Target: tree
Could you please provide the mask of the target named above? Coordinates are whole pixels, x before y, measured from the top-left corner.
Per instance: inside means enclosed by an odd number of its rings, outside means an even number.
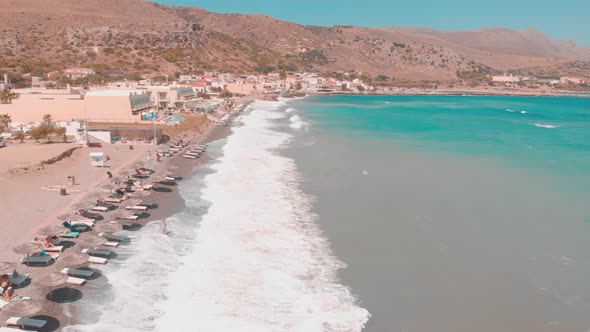
[[[13,100],[18,98],[18,95],[15,93],[9,88],[5,89],[0,91],[0,103],[3,104],[11,104]]]
[[[51,114],[46,114],[44,115],[43,116],[43,120],[42,122],[47,125],[50,125],[52,122],[52,118]]]
[[[40,127],[34,127],[29,130],[29,134],[38,144],[39,140],[39,139],[43,138],[43,136],[39,128]]]
[[[233,97],[233,95],[229,90],[225,89],[223,89],[223,90],[220,94],[219,96],[222,98],[229,98]]]
[[[198,92],[197,95],[197,97],[205,99],[210,99],[210,96],[207,94],[203,92]]]
[[[1,123],[2,127],[7,128],[11,122],[12,120],[10,115],[8,114],[1,114],[0,117],[0,125]]]
[[[299,81],[297,81],[295,86],[295,90],[301,90],[303,87],[301,82]]]
[[[61,136],[63,140],[64,144],[65,143],[67,142],[66,129],[67,128],[61,127],[57,128],[55,128],[53,129],[53,133],[58,136]]]
[[[25,138],[25,136],[24,132],[19,130],[15,132],[15,138],[21,141],[19,142],[22,143],[23,143]]]

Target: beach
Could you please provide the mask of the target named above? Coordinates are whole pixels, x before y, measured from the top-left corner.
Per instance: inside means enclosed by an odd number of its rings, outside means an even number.
[[[3,200],[0,216],[3,221],[3,231],[0,235],[0,261],[16,262],[24,255],[13,252],[11,248],[24,243],[30,243],[42,228],[76,217],[73,213],[80,209],[87,209],[95,205],[97,200],[108,196],[115,187],[109,179],[107,172],[112,173],[114,179],[119,181],[132,174],[139,168],[150,168],[161,179],[164,175],[173,174],[181,178],[189,175],[192,169],[206,161],[206,153],[197,159],[182,159],[182,153],[169,158],[163,156],[160,163],[155,161],[155,153],[163,147],[146,144],[129,146],[121,144],[104,145],[100,148],[79,147],[74,144],[55,143],[49,144],[25,143],[21,146],[11,146],[0,150],[0,180],[3,184],[0,188]],[[29,267],[23,264],[17,264],[17,272],[30,275],[31,283],[25,287],[16,289],[16,295],[30,297],[43,303],[43,311],[35,317],[47,320],[44,331],[54,331],[79,322],[78,300],[83,296],[90,283],[101,283],[101,265],[89,264],[96,275],[81,286],[70,285],[58,287],[52,300],[46,300],[47,290],[35,285],[35,278],[50,272],[59,271],[68,262],[61,262],[58,256],[55,263],[47,267]],[[136,191],[128,202],[122,202],[118,209],[104,214],[104,224],[118,216],[132,213],[124,211],[124,206],[146,199],[155,204],[156,209],[151,209],[137,223],[141,225],[153,220],[160,220],[182,210],[186,205],[171,182],[167,185],[155,185],[162,190]],[[175,142],[182,139],[186,142],[205,144],[228,135],[230,128],[205,121],[205,127],[193,128],[170,139]],[[91,166],[88,153],[97,151],[104,152],[109,158],[105,168]],[[73,241],[67,241],[73,245],[60,254],[80,252],[82,248]],[[229,115],[228,122],[240,109],[235,109]],[[60,188],[66,188],[67,195],[60,195]],[[70,177],[74,177],[74,185],[69,185]],[[0,320],[8,317],[0,311]]]

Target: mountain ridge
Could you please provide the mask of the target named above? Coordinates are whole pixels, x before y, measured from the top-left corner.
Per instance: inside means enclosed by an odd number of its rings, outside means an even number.
[[[136,75],[144,73],[168,75],[208,70],[232,71],[238,73],[263,73],[274,70],[285,71],[316,71],[324,73],[353,72],[368,79],[379,77],[397,81],[437,81],[482,80],[488,75],[507,71],[524,72],[540,75],[571,75],[590,76],[590,49],[567,41],[554,41],[538,30],[519,31],[502,28],[447,32],[425,28],[397,27],[370,28],[340,25],[330,27],[310,26],[284,21],[260,14],[218,14],[194,7],[168,6],[141,0],[106,0],[99,2],[84,0],[4,0],[0,5],[0,69],[18,73],[44,74],[48,70],[59,70],[69,66],[88,66],[104,70],[115,69]]]

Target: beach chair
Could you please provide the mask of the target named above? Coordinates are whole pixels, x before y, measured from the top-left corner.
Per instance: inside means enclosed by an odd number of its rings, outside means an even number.
[[[113,252],[111,250],[101,249],[83,249],[82,252],[87,254],[91,256],[91,259],[93,255],[94,256],[100,257],[107,258],[111,256]]]
[[[139,216],[135,214],[134,214],[130,216],[118,217],[115,219],[122,220],[130,220],[135,221],[139,219]]]
[[[20,274],[17,276],[15,277],[12,273],[10,274],[9,275],[9,279],[10,283],[18,288],[22,287],[25,283],[28,280],[29,276],[28,274]]]
[[[43,249],[44,251],[53,253],[62,252],[64,250],[64,246],[56,246],[52,247],[43,247]]]
[[[146,206],[136,205],[134,206],[126,206],[125,209],[129,210],[133,210],[146,211],[148,208]]]
[[[37,264],[45,264],[47,267],[54,259],[52,256],[48,255],[44,256],[36,255],[30,255],[28,261],[28,265]],[[27,256],[25,256],[21,258],[21,263],[26,264],[27,264]]]
[[[89,257],[91,258],[87,261],[94,264],[105,264],[109,261],[108,260],[107,258],[92,256]]]
[[[183,158],[190,159],[197,159],[197,157],[193,155],[190,155],[187,154],[183,155]]]
[[[85,224],[71,224],[70,222],[66,221],[65,220],[62,224],[64,227],[72,232],[78,232],[91,231],[92,229],[93,228]]]
[[[79,234],[78,232],[65,232],[58,235],[62,238],[64,238],[73,239],[78,238]]]
[[[101,212],[108,212],[109,210],[109,208],[104,206],[95,206],[91,208],[91,210]]]
[[[89,278],[94,274],[94,271],[89,270],[85,270],[69,268],[65,268],[60,272],[62,273],[72,277]]]
[[[110,203],[116,203],[118,204],[122,202],[123,200],[122,198],[108,197],[104,198],[103,197],[103,201]]]
[[[100,233],[99,236],[104,238],[110,241],[121,242],[130,242],[131,240],[129,237],[125,236],[121,236],[108,233]]]
[[[7,327],[8,326],[19,326],[19,327],[24,325],[25,328],[32,328],[38,330],[42,329],[47,323],[47,321],[45,320],[28,318],[16,317],[10,317],[6,322]]]
[[[120,225],[124,228],[122,229],[130,229],[136,226],[138,224],[131,222],[116,220],[114,220],[109,223],[118,224]]]
[[[152,202],[147,201],[143,201],[139,204],[137,205],[141,206],[145,206],[149,208],[155,208],[156,206],[156,204]]]

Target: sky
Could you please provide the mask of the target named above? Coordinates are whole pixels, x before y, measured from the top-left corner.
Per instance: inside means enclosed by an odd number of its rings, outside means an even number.
[[[166,5],[194,6],[220,13],[237,13],[262,14],[297,23],[311,25],[353,25],[370,27],[385,26],[417,26],[445,30],[471,30],[488,27],[503,27],[517,29],[537,28],[555,39],[568,40],[575,40],[578,44],[590,46],[590,0],[470,0],[407,0],[403,1],[395,0],[283,0],[155,0]]]

